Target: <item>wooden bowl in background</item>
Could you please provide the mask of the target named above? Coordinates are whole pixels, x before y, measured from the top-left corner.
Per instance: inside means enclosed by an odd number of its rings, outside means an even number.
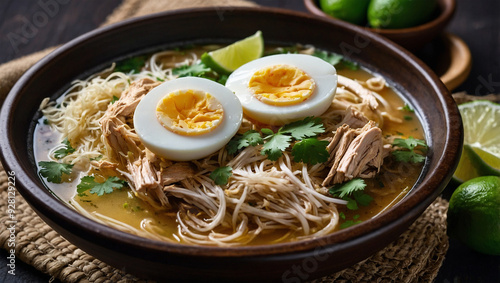
[[[381,35],[389,39],[411,51],[416,51],[442,33],[445,28],[452,18],[454,14],[456,6],[456,0],[438,0],[439,14],[432,20],[423,24],[414,27],[398,29],[380,29],[368,27],[363,27],[364,29]],[[322,11],[318,4],[318,0],[304,0],[304,3],[309,12],[317,16],[327,18],[334,18]]]

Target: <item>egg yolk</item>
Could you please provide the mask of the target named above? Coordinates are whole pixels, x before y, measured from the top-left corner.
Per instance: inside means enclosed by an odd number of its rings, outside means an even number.
[[[309,98],[313,93],[315,87],[315,83],[313,79],[303,71],[294,66],[288,65],[273,65],[261,69],[254,73],[249,82],[249,88],[257,99],[266,104],[278,106],[285,106],[298,104]]]
[[[178,134],[189,136],[205,134],[215,129],[222,121],[224,112],[222,106],[218,100],[210,94],[203,91],[187,89],[188,90],[179,90],[169,93],[158,102],[156,112],[156,116],[159,121],[166,129]]]

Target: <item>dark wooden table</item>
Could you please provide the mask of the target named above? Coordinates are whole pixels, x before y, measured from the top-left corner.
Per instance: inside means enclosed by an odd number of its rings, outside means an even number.
[[[120,4],[122,0],[95,0],[79,1],[57,0],[0,0],[0,64],[48,47],[64,43],[99,26],[113,9]],[[482,95],[489,93],[500,93],[500,0],[457,0],[458,8],[454,18],[447,30],[459,36],[469,45],[473,60],[472,69],[468,79],[455,90],[473,94]],[[500,282],[500,257],[482,255],[471,250],[451,238],[449,250],[435,282]],[[6,265],[8,253],[0,248],[0,282],[46,282],[51,278],[19,260],[16,263],[16,276],[7,275],[8,269]],[[301,0],[256,0],[258,4],[302,11],[306,10]],[[431,64],[430,59],[437,54],[432,54],[432,47],[417,55]],[[443,194],[446,198],[450,196],[453,188],[447,188]]]

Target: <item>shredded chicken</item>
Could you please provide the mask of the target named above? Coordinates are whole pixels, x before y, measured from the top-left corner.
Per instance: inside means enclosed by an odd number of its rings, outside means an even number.
[[[326,186],[345,182],[358,177],[365,178],[372,178],[378,173],[383,163],[384,153],[382,134],[381,129],[377,127],[373,121],[369,121],[362,128],[356,129],[351,128],[349,125],[345,124],[337,129],[333,138],[327,148],[331,155],[328,162],[331,166],[330,172],[321,185]]]
[[[381,112],[381,108],[378,100],[384,101],[378,94],[364,87],[357,81],[338,75],[338,86],[335,98],[332,103],[332,108],[345,111],[349,106],[362,113],[367,118],[376,122],[379,126],[383,125],[384,118]]]
[[[169,185],[183,180],[188,177],[192,177],[196,172],[194,168],[191,163],[185,162],[179,162],[172,165],[166,168],[162,168],[161,175],[161,181],[163,186]]]
[[[343,87],[348,89],[357,94],[362,98],[365,103],[369,105],[372,110],[373,110],[377,109],[379,105],[377,101],[375,96],[373,94],[369,89],[363,87],[362,85],[355,81],[340,75],[338,77],[338,84]]]
[[[346,125],[350,126],[352,128],[361,128],[368,123],[369,119],[364,116],[363,114],[358,111],[357,111],[350,106],[349,105],[345,112],[345,115],[341,122],[336,126],[339,127],[345,124]]]
[[[133,83],[129,87],[114,104],[110,105],[100,122],[103,134],[102,138],[106,148],[108,160],[100,162],[99,167],[110,170],[114,168],[127,178],[131,187],[137,195],[151,204],[157,207],[157,203],[151,203],[151,196],[162,206],[168,207],[169,203],[167,198],[163,191],[164,186],[180,181],[194,174],[194,170],[188,163],[179,163],[163,168],[160,164],[160,159],[156,157],[153,153],[144,148],[138,136],[126,122],[132,119],[135,110],[140,101],[148,92],[160,83],[146,78]],[[126,170],[121,170],[117,168],[126,168]]]

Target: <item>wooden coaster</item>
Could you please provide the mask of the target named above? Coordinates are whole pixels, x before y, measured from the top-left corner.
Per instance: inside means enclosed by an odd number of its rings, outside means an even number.
[[[442,81],[447,87],[451,91],[453,90],[466,80],[470,72],[471,68],[471,54],[469,49],[466,43],[462,39],[455,35],[446,32],[442,38],[447,54],[450,57],[447,68],[444,73],[440,77]]]

